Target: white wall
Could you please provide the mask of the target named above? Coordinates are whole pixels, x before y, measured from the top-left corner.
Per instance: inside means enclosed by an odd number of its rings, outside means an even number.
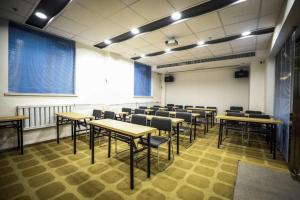
[[[193,71],[182,72],[174,73],[175,81],[170,83],[166,83],[165,89],[166,91],[166,103],[171,103],[183,105],[215,106],[218,108],[218,112],[221,113],[226,110],[231,106],[242,106],[246,109],[248,109],[249,101],[249,78],[244,78],[234,79],[234,73],[237,68],[226,67],[219,69],[212,69]]]
[[[275,58],[273,57],[269,57],[266,62],[265,75],[265,88],[266,86],[265,95],[265,113],[272,115],[274,115],[274,107],[275,89]]]
[[[265,62],[260,63],[260,61],[254,61],[256,62],[251,62],[250,69],[250,84],[249,103],[249,109],[251,110],[255,110],[264,112],[265,110]]]
[[[91,47],[76,43],[76,91],[77,97],[56,97],[34,96],[4,96],[8,89],[8,25],[6,20],[0,20],[0,116],[16,115],[16,106],[37,105],[73,104],[120,104],[134,102],[160,102],[161,94],[161,88],[160,75],[156,73],[152,73],[152,98],[134,98],[134,68],[133,61],[124,58],[118,55],[114,54]],[[48,128],[32,131],[26,131],[24,140],[25,144],[33,143],[55,138],[55,128]],[[0,134],[0,149],[9,148],[16,145],[16,139],[15,134],[11,134],[8,130],[4,130],[6,134]],[[66,128],[62,131],[62,135],[70,135],[70,131]]]

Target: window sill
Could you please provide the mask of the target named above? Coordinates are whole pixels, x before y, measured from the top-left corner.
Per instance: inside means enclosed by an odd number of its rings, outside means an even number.
[[[36,96],[51,97],[79,97],[75,94],[56,94],[46,93],[44,94],[40,93],[42,94],[36,93],[4,93],[4,96]]]
[[[153,96],[134,96],[134,98],[153,98]]]

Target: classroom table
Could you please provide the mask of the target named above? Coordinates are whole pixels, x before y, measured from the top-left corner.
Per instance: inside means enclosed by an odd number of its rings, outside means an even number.
[[[213,127],[215,123],[215,119],[216,109],[204,108],[188,108],[188,110],[186,111],[191,112],[194,110],[206,111],[207,114],[212,113],[211,118],[211,127]]]
[[[135,150],[134,149],[134,139],[147,135],[147,144],[148,142],[147,151],[147,176],[149,179],[150,175],[150,163],[151,165],[150,158],[151,149],[150,146],[150,137],[151,133],[155,132],[156,128],[145,126],[115,120],[109,119],[103,119],[99,120],[93,120],[87,123],[89,123],[91,127],[91,133],[92,137],[90,137],[91,139],[91,161],[93,165],[94,163],[94,128],[97,127],[104,129],[108,131],[109,142],[108,147],[108,157],[110,157],[111,147],[111,132],[117,133],[122,135],[129,136],[130,138],[130,188],[134,190],[134,153],[140,152],[141,151],[145,149]]]
[[[273,153],[273,159],[276,159],[276,126],[284,123],[281,120],[271,119],[254,118],[244,117],[229,116],[223,115],[219,115],[215,117],[220,120],[219,134],[218,145],[218,149],[222,143],[223,129],[223,127],[225,123],[225,121],[235,121],[249,123],[258,123],[263,124],[270,125],[271,129],[270,143],[270,153]]]
[[[116,112],[116,115],[120,117],[122,119],[124,120],[122,121],[126,121],[126,116],[130,114],[127,112],[122,112],[124,111],[120,112]]]
[[[154,117],[160,118],[171,119],[172,123],[172,124],[176,126],[176,138],[177,142],[176,140],[177,153],[179,156],[179,124],[185,121],[182,119],[176,118],[166,117],[151,115],[137,114],[139,115],[146,116],[148,121],[152,121],[150,120]]]
[[[20,150],[22,155],[23,153],[23,121],[29,117],[21,115],[20,115],[18,116],[10,116],[0,117],[0,128],[16,128],[17,132],[18,140],[18,147]]]
[[[73,151],[75,155],[76,153],[76,132],[80,132],[82,130],[76,130],[78,123],[79,125],[80,120],[84,120],[88,119],[90,120],[94,119],[94,116],[91,116],[73,112],[62,112],[60,113],[56,113],[56,118],[57,136],[57,144],[59,144],[59,126],[67,124],[71,122],[71,136],[74,142],[73,143]]]

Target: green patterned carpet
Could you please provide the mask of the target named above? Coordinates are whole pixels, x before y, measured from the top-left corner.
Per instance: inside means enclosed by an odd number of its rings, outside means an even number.
[[[211,200],[218,199],[232,199],[236,177],[238,159],[239,160],[269,167],[287,170],[287,166],[279,154],[277,160],[273,160],[265,140],[256,136],[251,137],[251,145],[245,146],[240,144],[241,140],[239,134],[230,134],[221,149],[217,149],[217,134],[218,126],[209,130],[208,136],[204,137],[203,132],[198,132],[198,138],[191,147],[181,146],[181,156],[175,155],[175,160],[163,172],[158,172],[155,158],[151,162],[152,177],[148,179],[144,170],[146,162],[142,161],[138,163],[135,169],[135,190],[129,190],[129,151],[119,153],[117,157],[114,152],[115,144],[112,145],[112,157],[107,159],[107,146],[105,141],[101,141],[101,147],[96,143],[95,165],[90,164],[90,150],[83,134],[78,141],[77,155],[73,155],[73,144],[71,138],[62,139],[59,145],[54,141],[29,146],[25,147],[25,153],[22,157],[15,151],[0,153],[0,199],[61,199],[65,200],[72,199],[99,199],[106,200],[135,199],[142,200],[153,199],[157,200],[172,199],[196,200],[207,199]],[[162,149],[161,160],[162,165],[167,166],[166,149]],[[118,151],[127,148],[127,144],[118,142]],[[181,138],[181,144],[187,144],[187,138]],[[156,151],[151,152],[156,156]]]

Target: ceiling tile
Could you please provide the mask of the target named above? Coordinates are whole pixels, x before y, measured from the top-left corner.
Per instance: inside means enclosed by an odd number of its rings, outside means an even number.
[[[255,46],[256,38],[258,36],[252,36],[250,37],[243,38],[241,39],[237,39],[230,42],[231,46],[236,48],[240,46],[250,46],[254,44]]]
[[[32,10],[34,5],[31,3],[21,0],[9,0],[3,1],[4,0],[0,1],[0,10],[4,10],[8,12],[11,12],[11,14],[20,15],[18,16],[26,17],[28,16],[30,11]],[[16,11],[12,10],[14,9],[18,9]]]
[[[195,47],[197,48],[193,48],[188,50],[194,57],[199,58],[206,58],[213,57],[213,56],[210,51],[207,47]]]
[[[259,23],[258,28],[274,27],[276,24],[276,22],[278,14],[277,13],[275,14],[267,15],[262,17],[259,19]]]
[[[26,20],[26,18],[20,15],[18,15],[12,12],[5,10],[0,9],[0,18],[2,18],[10,20],[21,23],[22,22]]]
[[[96,43],[93,41],[91,41],[87,39],[77,36],[76,36],[72,38],[74,40],[87,45],[92,46]]]
[[[276,14],[278,15],[280,11],[283,6],[284,0],[262,0],[261,16],[269,15],[274,13],[278,13]]]
[[[125,8],[115,14],[109,18],[112,21],[121,26],[130,30],[135,27],[139,27],[146,23],[147,21],[142,17],[137,14],[130,9],[129,8]]]
[[[121,1],[128,5],[130,5],[140,0],[123,0]]]
[[[142,35],[140,37],[149,43],[153,44],[157,43],[161,42],[159,43],[164,43],[167,38],[168,37],[161,32],[162,31],[157,30],[155,31],[149,32]]]
[[[159,51],[160,51],[162,50],[158,48],[153,45],[149,45],[147,46],[142,46],[144,47],[137,49],[142,53],[147,54]]]
[[[172,5],[173,6],[179,11],[182,11],[184,9],[189,8],[207,1],[208,0],[169,0],[169,1]]]
[[[212,13],[207,14],[192,18],[186,22],[189,26],[194,32],[199,32],[220,27],[222,26],[218,16],[216,12]]]
[[[71,34],[76,35],[87,29],[87,26],[85,26],[76,22],[61,16],[56,18],[51,22],[51,24],[50,25],[55,28],[59,29]]]
[[[197,37],[198,37],[199,41],[202,40],[204,41],[217,39],[225,37],[225,33],[223,29],[224,28],[215,28],[217,29],[213,29],[206,31],[196,33]]]
[[[192,60],[196,58],[191,54],[191,52],[187,50],[182,50],[184,51],[180,51],[174,52],[174,54],[175,56],[184,60]]]
[[[46,28],[46,32],[47,31],[56,35],[66,38],[70,39],[70,38],[74,37],[74,35],[66,32],[64,31],[51,26],[49,26]]]
[[[192,33],[185,23],[175,23],[177,24],[172,24],[164,28],[160,29],[161,31],[162,32],[168,36],[169,37],[174,37],[176,38],[181,37],[192,34]]]
[[[245,21],[252,19],[257,18],[259,13],[260,0],[249,0],[244,2],[230,6],[226,7],[223,9],[219,11],[220,15],[224,25],[227,25]],[[269,1],[271,0],[266,0]]]
[[[230,25],[224,27],[225,29],[226,34],[229,35],[239,34],[245,31],[253,30],[256,29],[257,25],[257,20],[249,20],[251,21],[241,22],[243,23],[238,23]]]
[[[86,30],[79,34],[80,37],[88,38],[93,41],[101,42],[108,38],[111,38],[122,33],[126,32],[127,30],[123,28],[108,20],[105,20],[98,23],[96,23],[94,27]]]
[[[174,12],[174,10],[170,4],[165,0],[150,0],[152,1],[146,0],[141,0],[129,6],[132,8],[138,13],[142,16],[151,21],[153,20],[162,18],[168,16],[172,13]]]
[[[147,46],[150,44],[141,38],[139,37],[134,37],[124,42],[123,43],[134,48],[140,48],[146,46]]]
[[[96,22],[98,22],[103,20],[105,19],[98,14],[91,10],[87,9],[87,8],[82,6],[75,1],[71,1],[73,2],[63,11],[62,16],[63,16],[71,20],[76,21],[76,22],[87,26],[90,27],[94,26]]]
[[[250,52],[255,51],[255,44],[250,44],[252,45],[244,46],[239,46],[233,47],[233,52],[237,54],[240,53]]]
[[[178,38],[177,39],[177,40],[179,44],[179,46],[183,46],[192,44],[196,44],[198,41],[197,37],[193,34],[191,35],[186,36]]]
[[[212,53],[216,56],[225,55],[231,54],[232,52],[232,50],[230,46],[229,42],[225,42],[225,43],[216,44],[212,45],[209,45],[208,47]]]
[[[75,0],[83,6],[95,12],[99,13],[99,15],[106,17],[110,16],[122,9],[126,7],[126,4],[124,3],[120,0],[81,0]]]
[[[271,42],[271,40],[273,35],[271,32],[270,34],[266,34],[257,36],[257,49],[260,50],[268,49]]]

